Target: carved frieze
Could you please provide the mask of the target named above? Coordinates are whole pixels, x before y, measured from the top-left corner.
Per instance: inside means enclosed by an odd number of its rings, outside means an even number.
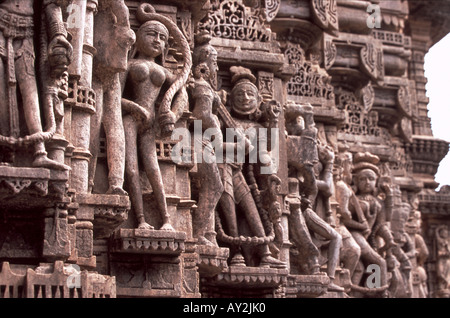
[[[324,59],[324,65],[326,70],[345,67],[360,71],[367,76],[371,80],[375,82],[382,82],[385,74],[384,65],[383,48],[381,42],[373,39],[371,36],[358,35],[345,33],[340,33],[338,37],[333,37],[324,33],[323,39]]]
[[[426,51],[447,29],[440,13],[419,16],[419,4],[403,1],[329,0],[46,0],[34,1],[2,0],[0,10],[0,149],[0,298],[105,298],[124,297],[165,298],[266,297],[328,298],[365,297],[448,297],[449,229],[450,202],[448,186],[437,192],[435,176],[441,160],[447,155],[449,142],[433,137],[427,112],[426,79],[423,68]],[[381,286],[370,287],[368,265],[378,265]],[[370,8],[381,9],[381,17],[371,15]],[[382,26],[370,27],[372,17]]]
[[[254,7],[249,7],[245,5],[243,0],[226,0],[220,2],[218,6],[210,16],[204,28],[209,31],[212,36],[232,40],[234,40],[268,42],[271,40],[271,31],[267,28]]]

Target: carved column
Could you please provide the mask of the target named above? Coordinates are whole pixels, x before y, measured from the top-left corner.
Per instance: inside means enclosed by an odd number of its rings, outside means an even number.
[[[415,114],[417,118],[413,126],[413,134],[418,135],[432,136],[431,126],[431,122],[428,116],[428,110],[427,108],[429,100],[426,96],[426,89],[425,87],[427,82],[424,70],[424,57],[429,48],[431,21],[421,20],[410,20],[411,37],[412,45],[412,59],[409,65],[409,77],[415,81],[416,85],[415,89],[416,93],[417,107],[415,110]]]
[[[95,101],[91,88],[92,82],[92,76],[93,58],[95,50],[93,46],[93,26],[94,14],[98,4],[98,0],[89,0],[86,4],[86,12],[83,39],[83,53],[81,57],[81,63],[82,65],[81,74],[73,74],[73,85],[72,97],[75,103],[72,107],[71,140],[73,147],[73,152],[71,160],[71,164],[72,172],[70,188],[79,193],[87,193],[88,187],[88,164],[90,156],[89,148],[90,122],[90,117],[95,111],[94,105]],[[76,72],[80,72],[77,68]]]
[[[91,268],[95,268],[95,257],[93,254],[93,228],[94,210],[85,208],[85,195],[88,190],[88,165],[91,155],[89,151],[90,121],[91,115],[95,113],[95,94],[92,89],[92,81],[93,59],[95,52],[93,45],[93,39],[94,35],[93,30],[94,16],[97,10],[98,0],[90,0],[77,3],[84,12],[81,16],[85,18],[81,23],[80,28],[75,31],[77,36],[76,39],[75,56],[77,59],[71,69],[71,93],[69,96],[69,106],[71,107],[70,120],[70,140],[72,147],[70,162],[72,167],[70,183],[70,191],[76,193],[74,197],[74,201],[77,206],[75,210],[76,221],[74,225],[76,229],[76,247],[75,251],[76,255],[71,255],[76,259],[78,264]]]

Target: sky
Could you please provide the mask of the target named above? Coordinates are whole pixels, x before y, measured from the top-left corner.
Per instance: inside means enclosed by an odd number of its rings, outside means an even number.
[[[428,81],[426,87],[428,99],[429,97],[428,115],[431,120],[432,130],[434,137],[450,142],[450,54],[450,34],[449,34],[433,46],[425,56],[425,75]],[[440,184],[439,188],[444,185],[450,185],[450,150],[447,156],[441,162],[437,173],[434,180]]]

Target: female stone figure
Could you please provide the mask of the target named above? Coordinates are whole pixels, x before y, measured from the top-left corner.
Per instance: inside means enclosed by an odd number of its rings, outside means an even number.
[[[391,233],[386,223],[392,208],[392,191],[389,185],[385,183],[380,186],[386,194],[386,198],[384,202],[377,197],[376,188],[379,177],[379,168],[376,166],[379,161],[379,157],[366,153],[357,153],[354,158],[354,164],[353,168],[354,176],[354,180],[357,190],[356,189],[357,204],[355,201],[352,208],[358,219],[363,217],[362,223],[368,223],[370,234],[359,231],[352,231],[353,237],[361,248],[361,259],[367,262],[367,264],[376,264],[380,266],[381,276],[380,280],[382,287],[387,285],[387,266],[386,262],[383,258],[371,245],[368,240],[372,241],[377,236],[381,237],[385,243],[384,249],[387,250],[396,246]]]
[[[156,143],[158,124],[156,120],[158,116],[162,134],[166,134],[172,130],[174,124],[181,112],[177,107],[184,108],[185,91],[180,91],[187,79],[188,73],[192,65],[189,47],[186,40],[173,22],[161,15],[156,14],[152,6],[148,4],[144,4],[139,7],[137,17],[143,23],[136,34],[136,46],[137,54],[129,63],[126,75],[125,94],[122,100],[122,106],[127,113],[123,117],[126,145],[125,174],[129,184],[129,191],[132,205],[141,229],[154,229],[145,219],[143,199],[139,171],[139,157],[152,187],[156,203],[160,213],[163,225],[160,230],[174,230],[170,224],[163,181],[157,158]],[[169,36],[173,36],[182,45],[185,64],[181,75],[176,76],[163,67],[162,63],[167,53]],[[159,113],[156,112],[156,105],[164,84],[171,84],[170,88],[165,93],[159,109]],[[179,110],[174,113],[170,110],[171,102]],[[172,100],[177,93],[176,99]]]
[[[450,242],[448,234],[448,228],[446,224],[436,227],[436,246],[437,252],[436,273],[438,278],[439,290],[448,291],[450,280]]]

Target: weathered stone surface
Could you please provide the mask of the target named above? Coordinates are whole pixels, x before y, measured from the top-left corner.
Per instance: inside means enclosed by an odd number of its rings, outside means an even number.
[[[406,298],[449,297],[449,263],[450,189],[446,185],[438,192],[434,176],[449,147],[449,142],[434,137],[428,117],[424,57],[429,48],[450,31],[450,1],[276,0],[71,0],[5,0],[0,3],[0,260],[0,298],[81,298],[132,297],[215,298],[232,297],[321,298],[378,297]]]

